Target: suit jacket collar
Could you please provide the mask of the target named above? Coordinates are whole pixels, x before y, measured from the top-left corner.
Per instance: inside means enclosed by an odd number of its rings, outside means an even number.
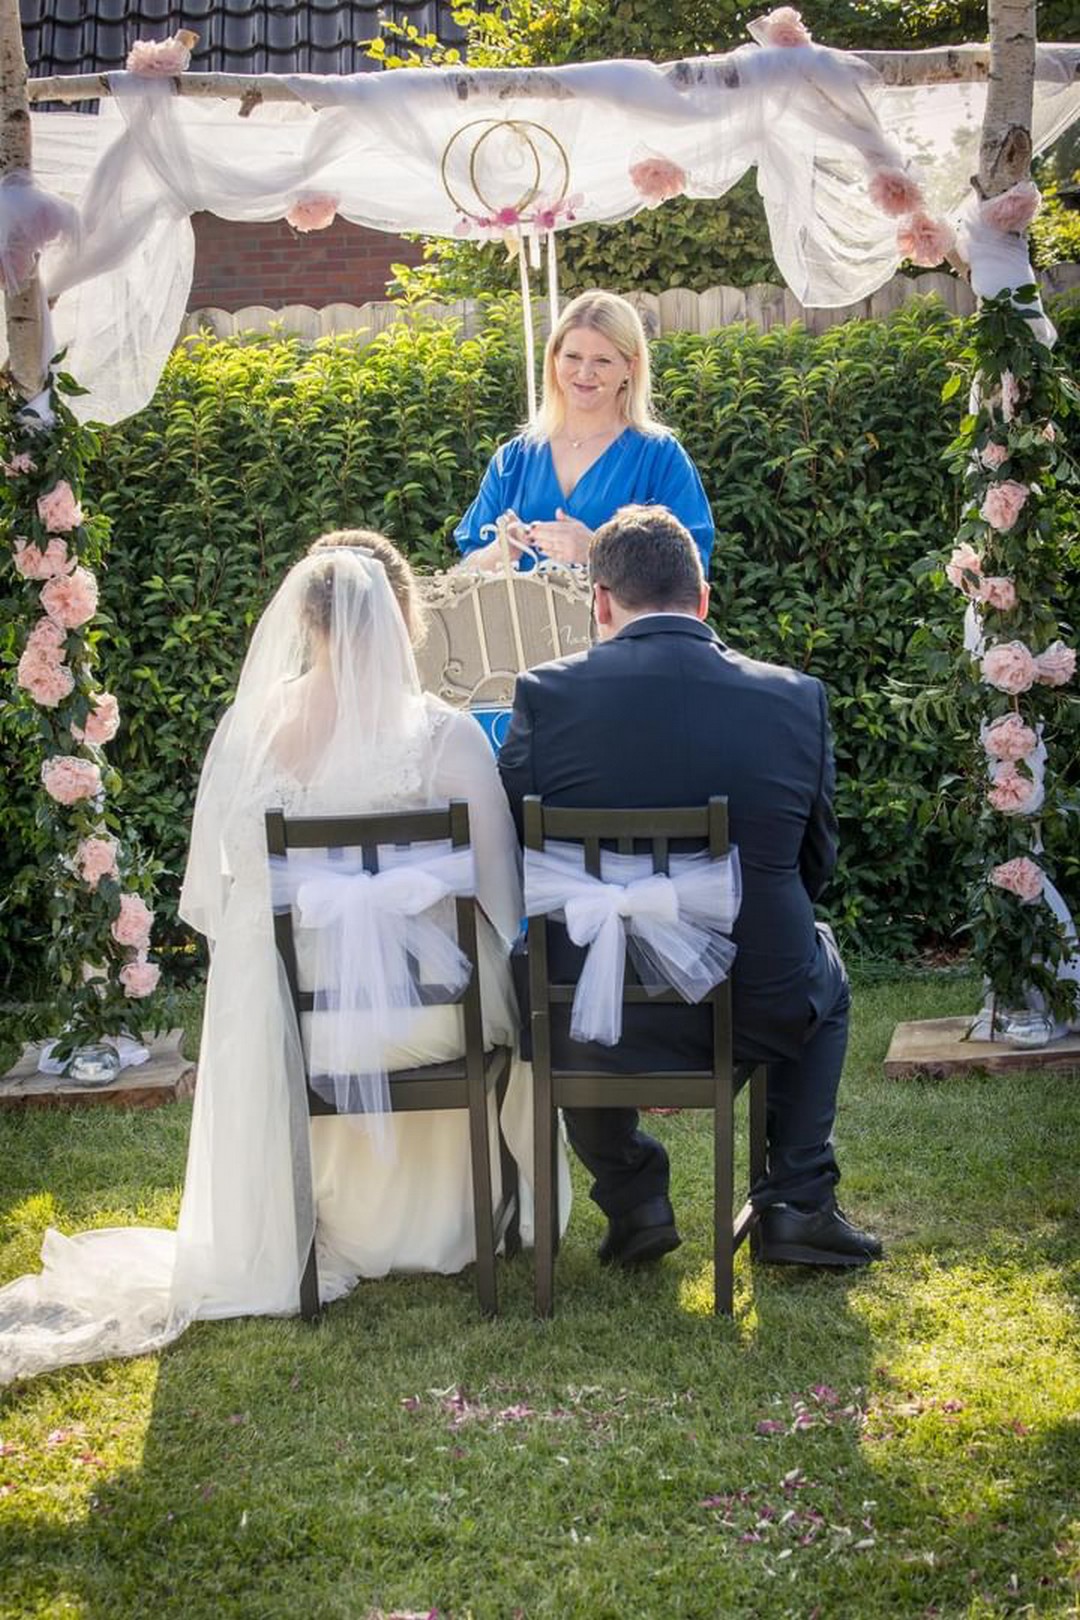
[[[622,628],[611,641],[617,641],[661,634],[687,635],[696,639],[722,644],[708,624],[688,615],[675,613],[669,614],[656,613],[633,620]]]

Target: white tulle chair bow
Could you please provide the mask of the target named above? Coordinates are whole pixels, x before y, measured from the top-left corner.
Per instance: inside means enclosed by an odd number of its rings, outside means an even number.
[[[442,844],[380,849],[380,870],[368,873],[359,861],[319,854],[271,858],[272,903],[276,912],[295,907],[299,929],[310,932],[314,958],[305,977],[314,981],[316,1000],[307,1049],[312,1088],[334,1102],[340,1114],[371,1116],[377,1134],[390,1106],[384,1052],[406,1035],[415,1010],[433,1001],[452,1001],[466,988],[472,965],[432,908],[450,897],[476,893],[472,848],[453,850]]]
[[[525,850],[525,906],[529,916],[562,914],[572,942],[589,949],[571,1005],[571,1038],[615,1046],[621,1037],[625,960],[628,951],[643,985],[652,994],[673,988],[688,1002],[697,1003],[728,975],[737,950],[729,937],[741,903],[741,883],[737,849],[718,859],[705,852],[670,856],[668,876],[654,873],[650,856],[601,852],[601,878],[585,873],[582,847],[553,841],[543,851]]]

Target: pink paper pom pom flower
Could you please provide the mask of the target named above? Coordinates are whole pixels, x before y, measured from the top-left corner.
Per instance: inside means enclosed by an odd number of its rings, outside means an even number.
[[[1017,606],[1017,595],[1014,582],[1011,578],[1003,576],[984,577],[978,592],[978,598],[989,607],[999,612],[1011,612]]]
[[[994,767],[992,784],[986,797],[992,808],[1005,815],[1021,815],[1034,813],[1041,803],[1041,791],[1038,783],[1010,762],[1004,762]]]
[[[1028,499],[1030,492],[1029,487],[1014,480],[1003,480],[990,485],[980,509],[980,515],[991,527],[1000,532],[1007,532],[1014,527]]]
[[[111,926],[112,935],[118,944],[144,950],[148,947],[154,914],[139,894],[128,892],[121,895],[119,914]]]
[[[1017,713],[1010,713],[995,720],[985,729],[982,740],[985,751],[992,758],[1014,762],[1033,754],[1038,745],[1038,736],[1034,729],[1026,725]]]
[[[934,219],[923,211],[917,211],[898,230],[896,240],[900,255],[920,267],[933,268],[942,262],[955,245],[955,234],[944,221]]]
[[[97,610],[98,590],[95,578],[89,570],[77,566],[71,574],[56,576],[41,589],[41,603],[49,617],[59,625],[67,629],[77,628],[92,618]]]
[[[298,198],[285,217],[288,224],[296,231],[304,234],[324,230],[333,224],[339,204],[339,198],[324,194],[307,194]]]
[[[991,869],[989,881],[996,886],[1019,897],[1025,903],[1033,903],[1041,897],[1044,885],[1044,875],[1041,868],[1028,857],[1017,857]]]
[[[126,964],[120,970],[118,976],[124,987],[125,993],[129,998],[143,998],[153,993],[157,986],[160,976],[160,967],[156,964],[148,961],[141,954],[133,961]]]
[[[86,799],[94,798],[103,791],[100,768],[92,762],[68,755],[56,755],[44,761],[41,768],[41,779],[46,792],[58,803],[70,805]]]
[[[10,461],[3,462],[3,470],[8,479],[28,474],[36,470],[36,465],[28,452],[20,452],[12,456]]]
[[[1007,446],[996,442],[990,442],[981,450],[979,458],[984,468],[988,470],[995,470],[1009,459],[1010,451]]]
[[[979,210],[983,223],[1001,232],[1024,233],[1040,210],[1042,199],[1038,187],[1029,179],[1014,185],[1004,192],[981,203]]]
[[[127,71],[137,74],[156,77],[174,76],[185,71],[190,63],[192,47],[196,44],[199,36],[188,30],[180,30],[168,39],[161,41],[139,40],[133,44],[126,60]]]
[[[52,489],[37,499],[37,511],[42,524],[49,533],[66,533],[78,527],[83,522],[83,514],[69,483],[61,479]]]
[[[762,19],[758,27],[758,36],[769,46],[789,48],[812,45],[812,36],[804,24],[798,10],[789,6],[783,6],[775,9]]]
[[[73,737],[78,741],[100,746],[112,740],[119,730],[120,717],[117,699],[110,693],[103,693],[95,696],[84,727],[72,725],[70,729]]]
[[[981,583],[982,557],[966,542],[957,546],[953,551],[945,569],[946,575],[952,585],[973,597],[979,594]]]
[[[81,878],[92,888],[96,887],[102,877],[117,877],[117,857],[118,845],[116,840],[107,837],[91,836],[80,841],[76,849],[74,859]]]
[[[650,206],[654,207],[683,193],[686,183],[686,172],[672,161],[662,157],[648,157],[630,166],[629,176],[635,188]]]
[[[1063,686],[1072,680],[1076,670],[1076,652],[1058,639],[1034,658],[1035,678],[1040,684],[1051,686]]]
[[[981,661],[981,674],[984,682],[1010,695],[1016,695],[1029,689],[1036,679],[1036,667],[1034,658],[1028,648],[1018,640],[994,645],[987,650]]]
[[[66,631],[49,617],[42,617],[28,634],[26,648],[41,657],[56,663],[63,661],[66,640]]]
[[[921,188],[904,169],[896,167],[884,167],[874,171],[868,184],[868,193],[871,201],[881,212],[891,217],[900,217],[921,211],[924,204],[924,198]]]
[[[44,548],[20,538],[15,541],[14,564],[17,571],[23,578],[34,580],[48,580],[66,571],[74,565],[69,556],[66,540],[58,537],[50,538]]]

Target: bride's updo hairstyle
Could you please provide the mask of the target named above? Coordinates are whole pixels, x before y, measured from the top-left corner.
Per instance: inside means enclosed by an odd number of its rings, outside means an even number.
[[[308,555],[316,559],[322,552],[331,552],[340,548],[351,549],[371,557],[382,565],[403,618],[411,644],[415,647],[421,645],[426,632],[425,616],[417,587],[416,577],[408,561],[387,537],[366,529],[332,531],[315,540],[309,548]],[[326,633],[330,628],[334,581],[334,571],[328,560],[327,566],[312,573],[305,602],[305,616],[312,629]]]

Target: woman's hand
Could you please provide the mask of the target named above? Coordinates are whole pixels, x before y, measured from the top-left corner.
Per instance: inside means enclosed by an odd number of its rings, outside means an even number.
[[[554,520],[530,523],[527,529],[528,539],[535,548],[550,560],[566,565],[579,565],[587,562],[593,532],[579,520],[569,516],[559,507]]]
[[[508,541],[511,565],[516,566],[520,555],[532,547],[527,527],[511,509],[504,514],[506,537]],[[469,553],[461,566],[466,569],[481,571],[498,571],[502,565],[503,548],[500,539],[496,538],[492,542]]]

